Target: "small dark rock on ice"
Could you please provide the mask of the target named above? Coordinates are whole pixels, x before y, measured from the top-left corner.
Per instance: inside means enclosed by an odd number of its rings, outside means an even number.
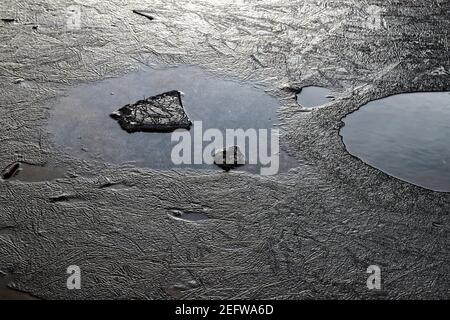
[[[230,146],[219,150],[215,153],[214,158],[214,163],[226,171],[241,166],[245,164],[245,157],[238,146],[234,145],[235,146]]]

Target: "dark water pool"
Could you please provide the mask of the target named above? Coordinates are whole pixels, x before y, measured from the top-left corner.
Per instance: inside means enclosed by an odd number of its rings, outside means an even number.
[[[341,130],[344,142],[348,151],[368,164],[404,181],[436,191],[450,191],[450,92],[422,92],[396,95],[370,102],[343,119],[345,125]]]
[[[333,92],[329,89],[323,87],[315,86],[302,87],[301,91],[297,95],[297,101],[302,107],[307,108],[312,108],[310,109],[318,108],[330,102],[334,97]]]
[[[262,90],[248,84],[224,80],[194,66],[178,66],[153,69],[148,67],[142,67],[139,71],[130,73],[121,77],[75,87],[69,90],[66,95],[55,101],[48,127],[56,143],[67,148],[69,152],[78,157],[98,157],[108,162],[119,164],[129,163],[139,166],[159,169],[186,168],[222,170],[214,165],[174,165],[171,160],[171,151],[176,142],[171,142],[171,133],[138,132],[130,134],[121,129],[117,122],[109,117],[110,113],[127,104],[151,96],[172,90],[179,90],[184,93],[183,100],[184,109],[192,121],[203,121],[203,129],[216,128],[221,130],[242,128],[269,129],[277,126],[277,113],[278,103],[277,99],[267,94]],[[298,161],[280,150],[280,173],[299,166]],[[235,170],[244,170],[252,172],[259,172],[258,165],[247,165]]]

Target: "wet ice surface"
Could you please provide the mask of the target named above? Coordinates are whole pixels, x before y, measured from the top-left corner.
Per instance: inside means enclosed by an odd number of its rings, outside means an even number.
[[[344,118],[345,125],[341,131],[343,139],[348,151],[365,162],[393,176],[411,183],[436,191],[450,191],[450,92],[437,92],[431,93],[423,92],[397,95],[370,102],[357,111]]]
[[[2,178],[6,180],[12,181],[35,182],[49,181],[65,177],[65,171],[63,168],[59,168],[51,166],[42,166],[19,162],[9,165],[3,172]]]
[[[317,86],[309,86],[301,88],[301,90],[297,95],[297,101],[302,107],[307,108],[316,108],[321,106],[331,101],[334,95],[333,95],[332,91],[326,88]]]
[[[27,293],[12,289],[8,285],[11,280],[11,276],[9,275],[4,274],[0,272],[0,300],[36,300],[37,298]]]
[[[184,212],[180,210],[173,210],[171,216],[173,218],[177,220],[180,220],[190,222],[199,222],[203,221],[208,220],[208,216],[204,213],[198,212]]]
[[[153,69],[148,67],[141,67],[139,71],[130,73],[122,77],[104,80],[96,83],[83,85],[70,89],[66,95],[55,102],[49,124],[49,130],[53,135],[56,143],[62,146],[68,147],[68,151],[77,156],[88,157],[98,157],[108,162],[119,164],[129,163],[139,166],[160,169],[185,168],[223,170],[213,165],[174,165],[171,160],[172,149],[176,142],[171,142],[171,133],[139,132],[130,134],[121,129],[117,122],[109,117],[110,113],[127,104],[151,96],[172,90],[179,90],[183,92],[183,106],[191,121],[203,121],[203,130],[210,128],[219,128],[223,133],[226,128],[234,129],[241,128],[270,129],[277,125],[278,100],[252,85],[220,79],[195,66],[179,66]],[[280,149],[280,173],[299,166],[298,161],[290,157]],[[259,173],[259,165],[246,165],[236,170]]]

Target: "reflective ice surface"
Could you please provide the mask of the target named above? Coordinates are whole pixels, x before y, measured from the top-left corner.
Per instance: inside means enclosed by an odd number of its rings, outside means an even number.
[[[297,101],[302,107],[309,108],[316,108],[321,106],[331,101],[333,96],[332,91],[326,88],[315,86],[302,87],[301,91],[297,95]]]
[[[450,92],[422,92],[396,95],[370,102],[357,111],[344,118],[345,125],[341,131],[346,146],[349,152],[371,165],[395,177],[426,188],[438,191],[450,191]]]

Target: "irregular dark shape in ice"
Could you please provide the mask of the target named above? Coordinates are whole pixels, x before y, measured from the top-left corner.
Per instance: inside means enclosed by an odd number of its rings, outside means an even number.
[[[131,186],[127,183],[123,181],[117,181],[119,182],[110,181],[108,178],[107,181],[99,186],[100,189],[109,188],[125,189],[130,187]]]
[[[208,216],[204,213],[198,212],[188,212],[190,211],[185,212],[181,210],[172,210],[172,217],[178,220],[182,220],[190,222],[199,222],[204,220],[208,220]]]
[[[192,123],[183,108],[181,97],[181,93],[175,90],[141,100],[133,104],[128,104],[111,114],[111,117],[117,120],[123,129],[130,133],[141,131],[146,132],[170,132],[179,129],[189,129]]]
[[[341,130],[344,143],[349,153],[359,158],[368,164],[392,176],[419,186],[436,191],[450,191],[450,96],[448,92],[420,92],[414,93],[400,94],[369,102],[357,111],[343,118],[345,125]]]
[[[60,168],[44,166],[35,165],[23,162],[16,162],[9,165],[3,170],[1,174],[1,178],[5,180],[17,180],[27,182],[37,182],[53,180],[59,178],[63,178],[65,175],[65,171]]]
[[[2,21],[6,23],[11,23],[16,22],[16,19],[14,18],[1,18]]]
[[[244,154],[240,150],[239,146],[235,145],[236,146],[230,146],[223,149],[217,151],[214,156],[214,163],[226,171],[228,171],[232,169],[245,164],[245,158]]]
[[[323,87],[315,86],[306,86],[308,87],[303,87],[297,95],[297,101],[303,108],[311,110],[312,109],[317,108],[331,101],[334,97],[331,90]]]
[[[154,17],[149,14],[148,12],[140,10],[133,10],[133,14],[134,13],[141,16],[148,18],[150,20],[154,20]]]
[[[9,179],[15,175],[19,169],[21,163],[17,162],[9,165],[2,171],[1,175],[2,179],[6,180]]]

